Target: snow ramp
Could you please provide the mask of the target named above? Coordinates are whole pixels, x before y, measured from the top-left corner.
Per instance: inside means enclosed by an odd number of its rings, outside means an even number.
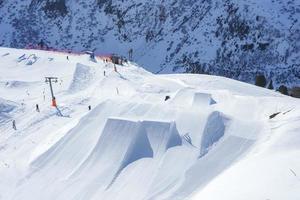
[[[75,183],[75,188],[82,188],[73,199],[90,199],[95,194],[108,189],[115,181],[123,170],[130,164],[142,158],[159,158],[170,148],[176,146],[181,145],[181,139],[177,130],[175,122],[143,121],[134,121],[126,119],[109,118],[106,123],[105,127],[99,140],[93,151],[88,158],[79,169],[74,172],[70,179],[78,180],[82,179],[87,180],[88,184],[83,185],[79,182]]]
[[[14,102],[0,98],[0,113],[8,113],[12,111],[16,108],[18,104]]]
[[[145,121],[141,123],[145,129],[155,156],[159,156],[166,152],[169,148],[176,146],[181,145],[181,138],[176,127],[176,123],[174,122],[169,122],[149,121]]]
[[[39,157],[31,164],[31,169],[25,178],[19,183],[18,194],[14,199],[21,199],[31,196],[30,188],[34,187],[37,191],[36,196],[40,199],[91,199],[95,195],[106,191],[113,186],[121,173],[130,165],[146,158],[156,160],[162,159],[169,148],[181,145],[182,141],[174,121],[146,121],[133,120],[130,118],[125,118],[109,117],[112,115],[119,116],[119,114],[114,112],[110,107],[111,103],[107,102],[102,106],[98,106],[88,115],[82,119],[76,127],[75,127],[53,146]],[[51,191],[47,190],[48,185],[54,182],[57,183],[52,187]],[[116,106],[116,110],[123,110]]]
[[[172,103],[177,105],[191,107],[202,107],[202,108],[216,103],[212,97],[211,94],[207,93],[199,92],[189,88],[183,88],[185,89],[181,89],[178,91],[177,92],[173,98]]]
[[[212,94],[204,93],[200,93],[198,92],[194,94],[192,106],[208,106],[216,103],[213,99],[211,95]]]
[[[0,125],[2,122],[6,122],[4,121],[9,118],[11,112],[12,112],[17,108],[18,104],[14,102],[10,101],[0,98]]]
[[[203,132],[200,147],[201,145],[200,152],[200,157],[205,155],[209,151],[211,147],[223,137],[225,133],[225,126],[224,122],[225,120],[222,116],[220,112],[216,111],[214,111],[209,115]]]
[[[209,182],[231,166],[235,161],[236,163],[240,157],[253,145],[255,141],[243,138],[230,135],[221,141],[204,156],[200,158],[185,172],[184,179],[179,187],[174,191],[165,199],[190,199],[190,195],[199,190],[209,183]]]
[[[80,168],[71,176],[75,177],[86,174],[97,174],[97,179],[100,179],[95,182],[100,182],[106,185],[113,179],[115,175],[129,164],[141,158],[146,157],[152,157],[153,153],[145,130],[142,125],[138,122],[128,120],[124,119],[119,119],[109,118],[107,121],[102,133],[95,147],[90,155]]]
[[[91,67],[78,63],[77,63],[69,89],[68,89],[71,93],[80,91],[85,89],[88,88],[94,79],[94,75],[95,73]]]

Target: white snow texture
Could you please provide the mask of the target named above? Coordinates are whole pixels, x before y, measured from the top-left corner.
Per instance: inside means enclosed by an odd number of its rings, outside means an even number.
[[[186,74],[156,75],[148,72],[132,63],[119,64],[115,73],[113,64],[104,62],[99,57],[93,63],[87,55],[77,55],[34,50],[24,50],[0,48],[0,200],[171,200],[183,199],[228,200],[250,200],[257,199],[284,200],[300,200],[300,101],[273,91],[225,78],[215,76]],[[59,82],[52,84],[58,107],[51,107],[51,98],[49,86],[44,80],[46,76],[57,77]],[[268,118],[273,113],[278,113],[273,119]],[[15,119],[16,131],[11,125]],[[34,109],[39,104],[39,113]],[[171,98],[165,101],[166,95]]]

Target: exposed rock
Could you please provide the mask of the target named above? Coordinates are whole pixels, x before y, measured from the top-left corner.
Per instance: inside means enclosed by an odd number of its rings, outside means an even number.
[[[224,76],[248,82],[254,83],[256,74],[264,74],[269,81],[272,77],[274,87],[284,84],[290,87],[300,83],[300,19],[300,2],[296,0],[274,0],[265,4],[258,0],[235,1],[231,0],[204,0],[200,1],[184,0],[159,1],[153,0],[130,0],[126,1],[120,0],[80,0],[76,1],[64,0],[28,0],[20,1],[14,0],[6,1],[0,0],[0,45],[13,47],[24,48],[31,44],[36,44],[42,39],[52,48],[72,50],[80,50],[93,49],[97,52],[104,53],[115,53],[126,55],[129,49],[133,49],[134,60],[154,72],[181,72],[204,73]]]

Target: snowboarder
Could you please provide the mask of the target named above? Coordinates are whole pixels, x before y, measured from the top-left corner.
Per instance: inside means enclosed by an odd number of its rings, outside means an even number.
[[[39,106],[40,105],[36,104],[36,111],[39,112],[40,112]]]
[[[91,109],[91,105],[89,105],[88,108],[89,112]]]
[[[165,98],[165,101],[169,100],[170,98],[171,97],[167,95]]]
[[[15,130],[17,130],[16,125],[16,123],[14,119],[12,122],[12,128]]]

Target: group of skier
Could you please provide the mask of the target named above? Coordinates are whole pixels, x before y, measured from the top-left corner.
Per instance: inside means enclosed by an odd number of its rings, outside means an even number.
[[[14,120],[16,119],[12,120],[12,128],[15,130],[17,130],[16,124],[16,120]],[[35,107],[36,112],[40,112],[39,104],[36,104]],[[88,110],[90,111],[92,109],[91,105],[88,105]]]
[[[47,47],[44,42],[42,39],[38,45],[41,49],[44,49],[44,47]],[[15,118],[13,121],[12,119],[12,128],[15,130],[17,130],[16,122]],[[129,55],[129,59],[132,60],[133,58],[133,51],[131,48],[128,53]],[[36,104],[35,107],[36,112],[40,112],[39,104]],[[90,59],[95,59],[95,55],[93,51],[91,54],[90,52]],[[116,72],[118,72],[116,65],[114,64],[113,70]],[[164,102],[170,99],[170,96],[165,96]],[[91,105],[88,105],[88,110],[90,111],[92,109]],[[106,76],[106,72],[104,69],[103,74],[104,78]],[[43,97],[45,101],[45,91],[43,91]],[[116,90],[117,94],[119,94],[119,90],[117,87]],[[108,62],[108,59],[104,59],[104,62]],[[69,60],[69,56],[66,56],[67,60]],[[29,97],[29,93],[27,90],[27,94]]]

